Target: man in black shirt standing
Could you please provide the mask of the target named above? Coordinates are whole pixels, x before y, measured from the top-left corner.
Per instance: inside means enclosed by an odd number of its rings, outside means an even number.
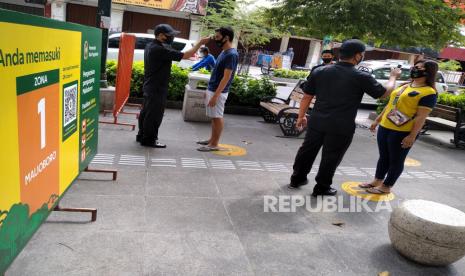
[[[325,66],[331,64],[332,64],[333,58],[334,58],[334,54],[332,50],[330,49],[326,49],[328,50],[323,50],[321,56],[322,61],[323,59],[323,63],[319,65],[314,66],[311,70],[311,72],[312,74],[314,70],[320,67]]]
[[[157,148],[164,148],[167,146],[158,142],[158,130],[162,122],[168,91],[168,87],[171,70],[172,61],[178,61],[192,57],[198,50],[203,45],[209,42],[210,38],[203,38],[191,49],[184,53],[172,48],[171,45],[175,36],[180,33],[167,24],[159,24],[154,28],[155,40],[147,45],[144,52],[144,79],[143,90],[144,100],[143,107],[139,116],[139,131],[135,139],[143,146]]]
[[[316,99],[315,105],[309,116],[307,133],[305,139],[296,156],[289,188],[297,188],[308,183],[307,176],[321,147],[322,149],[322,157],[316,179],[316,184],[313,190],[313,196],[324,195],[334,195],[338,192],[331,187],[333,176],[352,140],[355,130],[355,118],[364,93],[366,93],[375,98],[383,98],[389,96],[395,86],[395,82],[401,71],[397,68],[393,69],[389,80],[385,88],[369,74],[358,70],[354,66],[360,63],[364,58],[365,46],[360,40],[352,39],[343,43],[340,49],[340,61],[336,64],[322,66],[314,70],[303,87],[305,94],[301,102],[297,123],[297,127],[301,128],[307,124],[306,112],[314,96]]]

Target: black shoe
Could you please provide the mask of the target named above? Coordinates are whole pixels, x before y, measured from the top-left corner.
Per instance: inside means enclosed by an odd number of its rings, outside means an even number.
[[[322,196],[333,196],[337,194],[337,190],[332,188],[328,188],[323,190],[315,189],[314,190],[312,194],[313,197]]]
[[[308,180],[304,180],[304,181],[297,183],[293,183],[291,182],[288,186],[289,189],[296,189],[300,188],[300,187],[305,185],[308,184]]]
[[[157,141],[156,141],[149,143],[143,141],[142,140],[141,145],[145,147],[160,148],[165,148],[168,147],[164,144],[160,143]]]

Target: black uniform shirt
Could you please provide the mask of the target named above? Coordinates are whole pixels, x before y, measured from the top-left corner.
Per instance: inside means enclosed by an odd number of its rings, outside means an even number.
[[[308,123],[308,127],[324,132],[345,135],[352,135],[355,130],[355,119],[357,114],[357,110],[361,102],[364,92],[375,98],[379,98],[385,93],[386,89],[369,74],[356,69],[353,64],[342,62],[337,63],[337,64],[322,66],[314,70],[305,83],[302,88],[305,93],[316,96],[316,101],[313,110],[311,111]]]
[[[171,69],[172,61],[180,61],[183,57],[183,53],[172,48],[172,47],[163,45],[160,41],[155,40],[146,46],[144,54],[144,81],[143,88],[144,96],[147,96],[155,94],[163,94],[167,93],[169,80],[171,73]]]

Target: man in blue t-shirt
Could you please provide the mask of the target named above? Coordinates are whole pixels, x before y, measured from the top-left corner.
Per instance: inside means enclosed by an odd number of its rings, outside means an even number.
[[[234,30],[230,27],[221,27],[215,31],[214,39],[217,46],[223,50],[217,59],[216,65],[213,69],[206,93],[206,115],[212,119],[212,132],[209,140],[196,142],[203,146],[197,149],[200,151],[217,151],[221,149],[218,146],[224,124],[223,116],[225,103],[227,99],[230,86],[236,72],[239,57],[236,49],[232,47],[232,42],[234,38]]]
[[[211,71],[214,67],[216,62],[214,57],[213,55],[209,53],[209,48],[207,47],[203,47],[201,48],[200,49],[201,57],[202,57],[201,61],[200,61],[192,66],[192,71],[196,71],[202,69],[200,68],[205,68],[206,70]]]

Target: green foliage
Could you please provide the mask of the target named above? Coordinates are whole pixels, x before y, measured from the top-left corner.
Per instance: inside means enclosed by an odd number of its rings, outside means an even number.
[[[210,35],[214,33],[214,30],[221,26],[232,26],[235,31],[235,36],[247,51],[250,47],[263,45],[269,42],[271,38],[279,37],[283,34],[276,28],[272,27],[267,16],[265,16],[265,9],[259,9],[251,10],[250,7],[256,1],[250,0],[224,0],[222,1],[216,1],[214,5],[218,8],[211,7],[207,8],[208,16],[202,17],[203,33],[205,35]]]
[[[304,71],[293,70],[281,69],[277,69],[273,71],[273,76],[282,78],[299,79],[306,79],[309,74],[308,72]]]
[[[231,85],[229,97],[227,104],[231,105],[257,107],[259,106],[260,99],[267,96],[276,96],[276,89],[273,83],[268,78],[264,78],[260,80],[253,79],[242,76],[235,76],[235,77]],[[173,63],[169,82],[168,95],[168,100],[173,101],[183,101],[185,91],[185,87],[188,82],[188,75],[190,70],[182,68]],[[142,89],[144,77],[144,69],[143,62],[135,62],[133,65],[131,85],[131,97],[143,97]],[[108,81],[110,85],[115,85],[116,75],[116,63],[113,61],[109,61],[106,68]],[[203,82],[199,82],[199,86],[206,89],[207,83]]]
[[[440,104],[446,105],[458,108],[465,112],[465,94],[463,93],[458,94],[460,95],[456,95],[448,93],[444,93],[439,95],[438,102]]]
[[[276,96],[276,88],[274,84],[267,78],[258,79],[254,79],[242,76],[235,76],[231,86],[230,91],[228,98],[227,105],[236,106],[243,106],[258,107],[262,98],[270,96]]]
[[[381,45],[406,47],[419,46],[440,49],[449,44],[464,44],[464,38],[460,33],[460,20],[465,17],[461,9],[452,8],[442,0],[388,0],[380,1],[358,0],[349,1],[345,0],[282,0],[279,6],[272,8],[266,13],[273,25],[283,30],[288,30],[294,35],[308,36],[319,38],[329,35],[340,41],[347,38],[356,37],[368,42],[373,42],[376,47]]]
[[[201,74],[208,74],[208,75],[212,73],[205,68],[202,68],[197,71],[197,72]]]
[[[459,71],[461,68],[461,63],[455,60],[450,60],[448,61],[443,61],[439,62],[439,69],[443,71]]]
[[[173,101],[183,101],[185,89],[185,87],[188,82],[188,76],[189,70],[184,69],[180,67],[173,63],[172,67],[171,74],[169,82],[168,95],[168,100]]]
[[[379,99],[377,100],[377,104],[376,113],[379,115],[380,114],[388,103],[389,101],[389,97],[383,99]]]

